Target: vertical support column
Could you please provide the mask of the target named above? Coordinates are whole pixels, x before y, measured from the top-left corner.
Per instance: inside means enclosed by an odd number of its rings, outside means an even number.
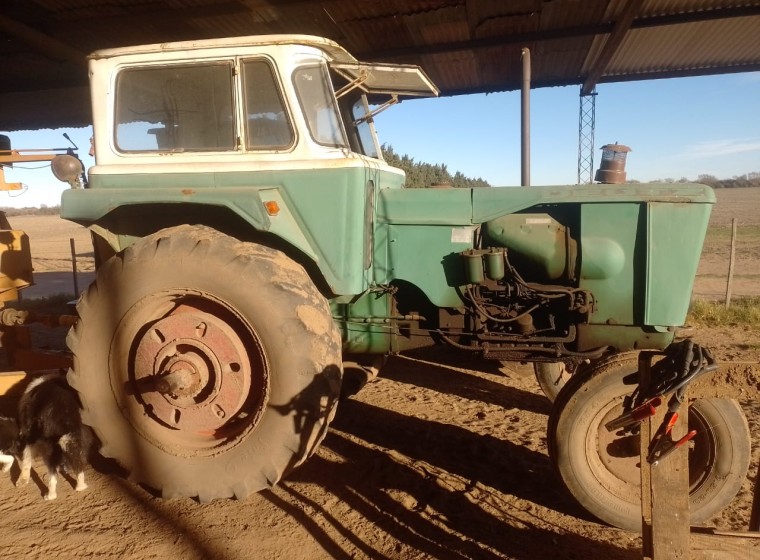
[[[531,63],[530,50],[527,48],[522,48],[522,79],[521,104],[521,186],[530,186],[531,182],[530,175],[530,98],[531,76]]]
[[[578,184],[589,184],[593,182],[594,170],[594,145],[595,123],[595,107],[596,89],[589,94],[584,95],[581,87],[581,93],[579,99],[579,126],[578,149],[578,163],[577,180]]]
[[[667,411],[667,407],[662,406],[656,415],[642,422],[640,435],[641,441],[641,487],[643,558],[647,560],[689,560],[690,554],[689,490],[688,469],[688,444],[676,450],[655,465],[648,462],[649,446]],[[640,387],[647,387],[650,380],[650,370],[653,359],[658,354],[654,352],[640,352],[639,361]],[[677,420],[669,436],[677,441],[687,433],[688,403],[685,398]]]

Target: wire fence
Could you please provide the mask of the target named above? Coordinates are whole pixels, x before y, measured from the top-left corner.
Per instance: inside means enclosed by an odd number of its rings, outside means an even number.
[[[733,298],[760,297],[760,225],[755,223],[747,223],[732,217],[730,223],[713,225],[708,229],[696,278],[693,292],[694,298],[722,301],[729,307]]]

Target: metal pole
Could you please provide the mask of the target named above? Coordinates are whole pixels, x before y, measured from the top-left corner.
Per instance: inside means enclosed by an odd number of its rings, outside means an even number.
[[[521,116],[521,186],[530,186],[530,97],[531,65],[530,50],[524,47],[521,52],[522,54],[522,67]]]

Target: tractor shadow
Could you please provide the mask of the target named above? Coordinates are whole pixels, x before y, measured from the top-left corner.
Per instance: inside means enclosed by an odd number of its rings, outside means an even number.
[[[374,403],[372,384],[354,397],[343,400],[321,451],[291,475],[281,486],[295,499],[321,509],[297,490],[299,482],[317,484],[392,537],[434,558],[470,558],[491,557],[483,549],[490,549],[511,558],[556,559],[559,550],[580,552],[580,557],[636,558],[638,553],[567,531],[560,523],[569,516],[580,522],[596,523],[564,492],[545,453],[532,450],[519,443],[519,437],[504,439],[457,424],[456,413],[445,421],[418,416]],[[488,377],[452,371],[449,365],[392,358],[380,374],[380,384],[385,378],[396,384],[421,386],[433,392],[488,402],[510,410],[510,417],[519,417],[521,411],[547,416],[551,405],[544,396],[492,381]],[[322,511],[326,517],[338,514]],[[396,398],[403,399],[403,388]]]

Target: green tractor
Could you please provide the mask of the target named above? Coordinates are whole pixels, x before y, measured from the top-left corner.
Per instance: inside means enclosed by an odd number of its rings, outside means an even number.
[[[400,99],[439,93],[420,67],[360,62],[331,40],[299,35],[274,35],[151,45],[99,51],[89,56],[96,165],[89,170],[87,185],[63,193],[62,216],[92,230],[97,277],[78,303],[79,320],[67,339],[75,360],[67,378],[81,396],[84,419],[99,435],[102,454],[121,462],[134,479],[158,490],[164,497],[239,498],[269,487],[308,458],[325,436],[339,399],[345,362],[370,370],[386,355],[441,344],[484,359],[563,364],[570,370],[585,364],[567,385],[572,398],[558,398],[550,423],[551,456],[565,485],[590,512],[612,525],[639,528],[638,451],[611,456],[603,422],[623,410],[623,398],[635,387],[636,350],[668,348],[685,317],[714,195],[708,187],[696,184],[635,184],[506,188],[405,188],[405,173],[383,161],[372,117]],[[748,428],[739,406],[733,401],[698,401],[690,414],[703,433],[692,448],[692,520],[706,519],[731,501],[746,475],[749,449]]]

